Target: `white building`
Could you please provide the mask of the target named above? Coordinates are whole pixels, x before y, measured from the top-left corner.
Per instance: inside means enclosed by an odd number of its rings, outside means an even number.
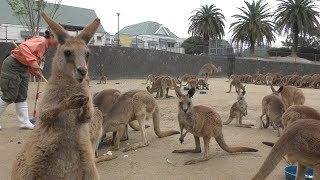
[[[18,18],[14,16],[13,12],[10,7],[6,0],[0,0],[0,14],[1,12],[0,21],[0,42],[9,42],[13,40],[19,43],[28,39],[32,37],[30,31],[19,22]],[[56,15],[55,21],[61,24],[70,34],[70,35],[74,35],[78,34],[82,30],[84,26],[93,21],[97,16],[94,10],[90,9],[76,7],[63,5],[60,5]],[[111,36],[104,29],[101,24],[98,30],[91,42],[91,44],[96,45],[102,45],[111,44]],[[40,35],[43,35],[45,30],[47,29],[47,24],[43,21],[41,21],[40,26],[41,26]],[[54,4],[48,3],[44,11],[49,11]]]
[[[140,23],[127,26],[125,27],[119,31],[120,43],[121,41],[121,37],[125,36],[129,36],[131,40],[129,47],[135,47],[148,49],[152,49],[161,50],[179,53],[184,53],[184,49],[180,47],[184,39],[179,38],[163,25],[156,22],[148,21]],[[118,34],[114,34],[114,42],[117,43],[118,41]]]

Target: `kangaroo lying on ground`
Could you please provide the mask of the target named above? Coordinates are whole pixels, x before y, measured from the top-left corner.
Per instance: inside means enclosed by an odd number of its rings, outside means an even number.
[[[173,153],[186,153],[184,152],[201,153],[200,141],[200,137],[203,137],[204,145],[204,153],[203,157],[195,159],[185,162],[185,165],[194,164],[200,162],[209,160],[209,144],[211,137],[214,137],[221,148],[226,151],[230,153],[237,152],[257,152],[258,150],[252,148],[242,147],[229,147],[225,142],[222,132],[222,122],[220,117],[218,113],[212,109],[208,107],[200,105],[194,107],[191,100],[195,90],[193,87],[189,90],[187,95],[182,95],[180,88],[176,87],[176,94],[179,99],[179,106],[178,118],[180,129],[180,135],[181,135],[179,139],[182,144],[184,140],[185,135],[189,132],[193,134],[194,136],[196,146],[195,149],[190,149],[174,150]],[[187,129],[185,133],[183,133],[183,129]]]
[[[145,131],[145,121],[152,117],[153,121],[154,130],[156,134],[159,138],[170,136],[180,132],[172,130],[166,131],[161,131],[160,126],[159,109],[156,101],[149,92],[141,90],[131,90],[121,95],[106,116],[104,116],[104,133],[113,132],[117,131],[116,136],[115,145],[114,149],[116,150],[120,148],[120,139],[124,131],[127,124],[132,121],[138,120],[141,132],[142,142],[134,144],[124,149],[124,151],[128,151],[143,147],[148,146],[149,143]]]
[[[274,93],[264,97],[262,100],[262,115],[260,116],[259,127],[261,129],[263,128],[261,127],[268,128],[270,121],[273,126],[278,132],[278,137],[280,136],[280,132],[279,128],[282,128],[283,130],[283,124],[282,126],[281,118],[283,114],[285,111],[285,106],[283,102],[279,96],[275,93]],[[266,116],[266,123],[265,125],[262,119],[265,114]]]
[[[227,125],[231,123],[235,117],[236,119],[236,127],[250,127],[250,125],[246,125],[242,124],[242,118],[247,115],[247,103],[244,97],[245,93],[245,91],[241,92],[238,92],[238,95],[237,100],[232,106],[230,109],[230,113],[229,118],[227,121],[223,123],[223,125]]]
[[[283,101],[285,105],[285,109],[289,108],[292,105],[303,105],[305,102],[305,98],[304,94],[302,90],[297,88],[293,86],[282,86],[276,91],[272,85],[271,86],[272,91],[277,93],[281,95],[282,101]]]
[[[242,91],[245,91],[245,87],[240,81],[237,77],[236,79],[232,80],[230,84],[230,88],[228,92],[225,93],[230,93],[231,91],[232,86],[235,86],[236,92],[239,92],[241,88]]]
[[[61,180],[65,179],[72,180],[96,180],[100,178],[94,161],[93,145],[95,143],[90,141],[89,124],[95,114],[89,91],[88,83],[85,81],[88,69],[88,59],[91,54],[87,45],[97,30],[100,24],[100,20],[96,19],[90,24],[83,29],[77,37],[72,37],[58,24],[41,11],[41,15],[48,24],[58,40],[59,44],[52,62],[52,66],[51,75],[47,84],[45,93],[39,107],[39,118],[34,128],[14,163],[12,170],[12,180],[31,179]]]
[[[320,126],[320,120],[305,120],[301,119],[294,122],[289,126],[285,129],[284,133],[274,145],[271,151],[264,162],[256,175],[251,180],[261,180],[266,179],[268,175],[272,172],[283,156],[287,155],[289,162],[293,163],[297,162],[297,169],[296,180],[305,180],[305,172],[307,167],[313,167],[314,173],[313,180],[320,180],[320,132],[319,134]]]

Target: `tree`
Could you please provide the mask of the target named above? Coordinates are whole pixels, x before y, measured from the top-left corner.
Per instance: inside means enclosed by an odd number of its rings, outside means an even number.
[[[304,36],[302,36],[298,37],[298,47],[305,48],[307,48],[320,49],[320,31],[317,29],[313,29],[311,33],[308,33]],[[286,40],[285,41],[281,41],[282,45],[289,48],[292,48],[293,44],[293,38],[292,34],[290,35],[288,35]]]
[[[198,55],[202,53],[207,51],[208,47],[208,43],[205,42],[202,37],[196,36],[192,36],[185,40],[181,45],[185,50],[185,53],[188,54],[196,54]]]
[[[190,24],[188,31],[188,33],[192,33],[192,36],[197,36],[202,37],[205,42],[208,43],[209,39],[219,38],[220,40],[224,35],[224,29],[225,25],[224,24],[225,18],[223,14],[221,13],[221,9],[217,8],[216,7],[216,6],[212,4],[213,5],[207,6],[209,5],[202,6],[199,9],[192,11],[196,13],[189,18]]]
[[[256,45],[260,47],[264,45],[269,45],[275,41],[275,37],[273,33],[274,29],[274,23],[269,19],[272,15],[268,7],[268,3],[264,3],[262,0],[258,0],[257,2],[253,1],[251,4],[245,0],[246,7],[237,8],[241,11],[241,14],[237,14],[232,16],[238,20],[230,25],[231,31],[233,31],[232,38],[232,42],[236,42],[237,45],[245,43],[250,45],[250,56],[254,55],[254,50]]]
[[[28,35],[33,36],[38,35],[40,30],[41,24],[40,25],[41,19],[40,12],[44,10],[47,6],[47,2],[43,0],[7,0],[7,2],[10,6],[14,13],[14,14],[18,19],[21,24],[27,28],[30,34]],[[52,18],[54,18],[58,9],[60,6],[62,0],[55,0],[52,7],[49,8],[47,12]]]
[[[314,4],[314,0],[276,0],[280,2],[277,8],[275,20],[277,29],[279,34],[282,34],[283,32],[288,35],[292,35],[293,42],[292,49],[292,56],[296,56],[298,48],[299,34],[304,36],[308,33],[311,33],[311,31],[319,26],[319,22],[318,22],[317,18],[319,18],[319,13],[315,9],[318,7]]]

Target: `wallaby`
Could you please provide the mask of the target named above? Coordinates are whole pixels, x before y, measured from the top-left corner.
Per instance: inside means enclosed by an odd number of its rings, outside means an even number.
[[[293,86],[282,86],[276,91],[272,85],[271,84],[271,89],[272,91],[277,93],[281,95],[281,98],[283,102],[285,105],[285,109],[289,108],[292,105],[304,105],[305,101],[305,97],[303,92],[302,90],[297,88]]]
[[[100,20],[98,18],[84,28],[78,36],[72,37],[57,23],[41,11],[41,15],[48,24],[58,40],[59,44],[52,62],[52,66],[51,75],[48,81],[44,95],[39,107],[39,117],[34,128],[14,163],[12,171],[12,180],[31,179],[49,179],[88,180],[99,179],[99,176],[94,159],[93,144],[90,140],[89,127],[89,123],[95,114],[89,90],[88,84],[85,80],[88,72],[88,63],[90,52],[87,45],[97,30],[100,24]]]
[[[271,122],[273,126],[278,132],[278,137],[280,136],[280,132],[279,128],[284,128],[282,124],[281,119],[282,116],[285,111],[285,106],[283,102],[279,96],[275,94],[271,94],[266,96],[262,99],[262,115],[260,116],[259,127],[261,130],[263,126],[265,128],[267,128],[269,126],[269,122]],[[267,122],[265,125],[262,119],[265,114]]]
[[[117,131],[115,145],[114,149],[117,150],[120,148],[120,139],[127,124],[132,121],[138,120],[141,132],[142,142],[134,144],[124,149],[124,151],[128,151],[143,147],[148,146],[149,143],[145,131],[145,120],[148,120],[151,116],[153,119],[153,124],[156,135],[160,138],[169,136],[180,133],[174,130],[162,131],[160,129],[160,124],[159,109],[156,101],[149,92],[141,90],[131,90],[121,95],[111,109],[108,114],[104,116],[104,133],[113,132]]]
[[[245,127],[249,128],[251,127],[250,125],[246,125],[242,124],[242,118],[247,115],[247,103],[244,97],[244,96],[246,92],[244,91],[242,92],[238,92],[237,100],[232,106],[230,109],[230,113],[229,118],[226,122],[223,123],[223,125],[227,125],[231,123],[232,122],[235,117],[236,119],[236,126],[239,127]]]
[[[314,171],[313,180],[320,180],[320,135],[319,131],[320,127],[320,120],[298,120],[289,125],[285,130],[284,133],[274,145],[271,151],[264,162],[256,175],[251,180],[262,180],[267,178],[281,160],[283,156],[287,155],[287,157],[290,163],[295,163],[296,161],[298,165],[296,177],[297,180],[305,180],[306,167],[312,167]]]
[[[225,142],[222,132],[222,122],[220,117],[218,113],[212,109],[208,107],[200,105],[196,106],[193,106],[191,99],[194,93],[195,89],[194,87],[189,90],[187,95],[182,94],[180,88],[176,87],[176,94],[179,99],[178,109],[178,120],[180,128],[180,135],[181,135],[179,139],[181,143],[184,141],[184,138],[188,131],[194,135],[194,137],[196,146],[195,149],[190,149],[174,150],[173,153],[186,153],[184,152],[201,153],[200,141],[200,137],[203,137],[204,145],[204,153],[203,157],[195,159],[185,162],[185,165],[194,164],[200,162],[209,160],[209,144],[211,137],[214,137],[221,148],[226,151],[230,153],[237,152],[257,152],[258,150],[252,148],[242,147],[229,147]],[[187,129],[185,133],[183,133],[183,129]]]
[[[230,93],[231,91],[232,86],[235,86],[236,92],[239,92],[241,88],[242,91],[245,91],[245,87],[240,81],[237,77],[236,79],[232,80],[230,84],[230,88],[228,92],[225,93]]]

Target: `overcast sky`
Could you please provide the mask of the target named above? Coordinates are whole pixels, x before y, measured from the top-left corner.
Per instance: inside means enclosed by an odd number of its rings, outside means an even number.
[[[243,0],[165,0],[160,0],[156,1],[152,0],[79,0],[62,0],[62,4],[67,5],[80,7],[94,9],[101,21],[103,26],[107,32],[113,34],[117,32],[117,17],[116,13],[120,12],[120,29],[126,26],[146,21],[154,21],[164,25],[164,26],[168,28],[180,38],[186,38],[190,36],[187,31],[188,31],[189,23],[188,18],[192,15],[192,11],[198,8],[202,5],[207,5],[214,4],[221,9],[226,19],[225,28],[226,36],[223,38],[229,40],[231,36],[229,29],[231,23],[236,20],[230,16],[240,12],[237,8],[245,5]],[[276,8],[277,2],[276,0],[265,0],[270,4],[270,8],[273,10]],[[283,37],[277,37],[277,40],[274,46],[281,46],[281,40],[286,39]],[[54,0],[49,0],[49,2],[54,2]]]

